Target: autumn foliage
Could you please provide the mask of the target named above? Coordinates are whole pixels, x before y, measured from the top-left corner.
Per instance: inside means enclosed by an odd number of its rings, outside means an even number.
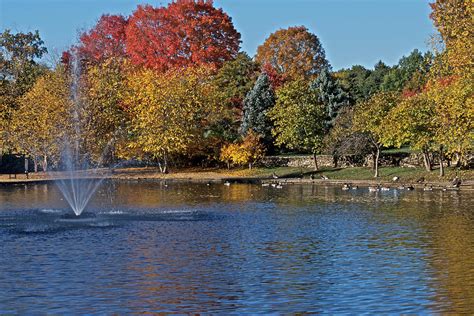
[[[302,26],[279,30],[271,34],[257,50],[256,61],[263,65],[268,64],[274,68],[279,73],[287,78],[296,79],[301,78],[310,79],[314,79],[322,69],[328,66],[328,62],[325,56],[325,52],[317,36],[309,32],[307,28]]]
[[[78,53],[82,58],[94,63],[100,62],[113,57],[125,57],[125,30],[127,23],[127,19],[120,15],[102,15],[94,28],[87,32],[84,32],[80,37],[80,44],[77,48]]]
[[[216,9],[211,1],[178,0],[165,7],[155,8],[149,5],[139,6],[130,18],[126,33],[126,48],[132,62],[141,65],[161,71],[165,70],[171,67],[183,67],[193,65],[207,65],[217,67],[222,65],[226,61],[235,58],[239,50],[240,40],[240,35],[235,29],[229,16],[220,9]]]

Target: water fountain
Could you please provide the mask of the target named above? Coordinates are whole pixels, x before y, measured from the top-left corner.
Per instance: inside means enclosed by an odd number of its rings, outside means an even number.
[[[79,89],[81,68],[79,59],[73,53],[71,65],[71,84],[72,116],[73,134],[65,137],[60,143],[62,144],[62,161],[65,168],[64,177],[56,181],[56,184],[76,216],[80,216],[106,176],[99,172],[99,169],[90,165],[89,157],[81,153],[82,146],[81,145],[83,131],[82,130],[80,114],[84,112],[84,107],[79,95]]]

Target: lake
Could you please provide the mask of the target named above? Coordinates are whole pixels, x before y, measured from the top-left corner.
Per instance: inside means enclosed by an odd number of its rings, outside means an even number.
[[[367,188],[345,191],[339,187],[307,185],[288,185],[280,189],[249,184],[193,184],[144,181],[107,181],[102,185],[85,212],[78,219],[68,208],[54,184],[0,185],[0,314],[76,314],[165,312],[198,313],[346,313],[474,313],[474,193],[453,191],[400,191],[368,192]]]

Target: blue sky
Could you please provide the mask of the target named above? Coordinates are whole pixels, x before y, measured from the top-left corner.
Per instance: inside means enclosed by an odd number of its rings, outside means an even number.
[[[430,12],[429,0],[215,0],[215,5],[224,9],[232,18],[237,29],[242,35],[242,49],[253,56],[258,46],[275,30],[297,25],[305,25],[320,38],[329,60],[335,70],[357,64],[371,67],[380,59],[391,65],[396,63],[401,56],[407,54],[415,48],[425,51],[429,48],[428,39],[435,31],[428,16]],[[78,31],[92,27],[102,13],[130,15],[139,3],[148,3],[154,5],[165,4],[169,1],[113,0],[0,0],[0,29],[10,28],[15,31],[28,31],[38,29],[48,48],[55,56],[75,41]]]

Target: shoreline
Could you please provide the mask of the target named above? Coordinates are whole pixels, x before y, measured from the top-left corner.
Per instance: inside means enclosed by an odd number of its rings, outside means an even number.
[[[363,187],[375,186],[379,185],[391,188],[396,188],[400,186],[412,186],[416,189],[422,189],[426,186],[430,186],[433,190],[464,191],[474,191],[474,180],[464,180],[458,189],[452,186],[450,181],[425,181],[421,183],[414,181],[388,181],[384,179],[313,179],[297,177],[294,173],[282,176],[276,179],[271,176],[265,175],[259,175],[247,176],[223,174],[215,171],[207,171],[179,172],[168,174],[160,174],[155,172],[137,171],[125,171],[120,172],[108,173],[98,175],[82,176],[78,176],[77,179],[98,179],[133,182],[149,182],[202,183],[212,183],[216,184],[228,182],[232,184],[294,184],[340,186],[345,184]],[[59,173],[58,176],[51,176],[43,174],[35,174],[28,179],[23,175],[19,175],[20,178],[12,179],[0,177],[0,186],[10,186],[49,183],[69,179]]]

